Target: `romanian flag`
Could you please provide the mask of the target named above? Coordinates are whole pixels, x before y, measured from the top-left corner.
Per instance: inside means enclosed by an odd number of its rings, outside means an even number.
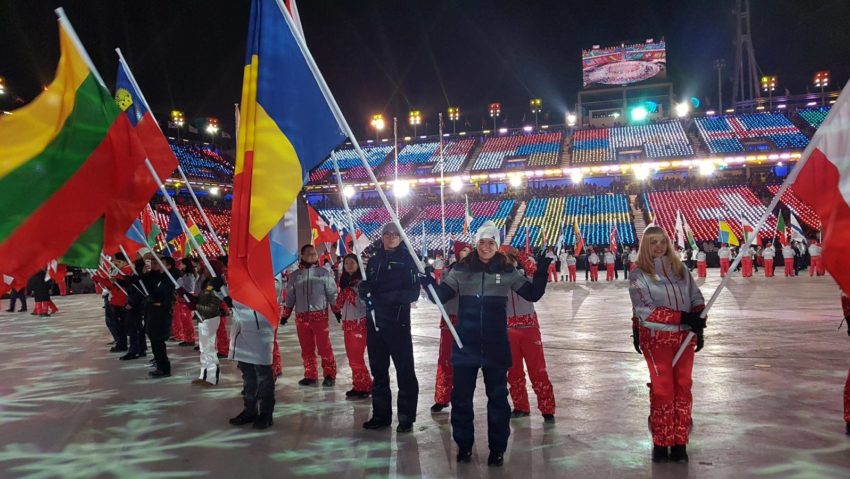
[[[0,271],[15,277],[27,277],[50,261],[63,255],[82,234],[92,233],[105,243],[117,245],[132,222],[137,210],[123,224],[108,217],[117,213],[111,206],[123,201],[124,189],[132,170],[127,169],[144,161],[144,152],[126,115],[122,113],[92,67],[79,41],[63,13],[59,30],[61,54],[55,78],[34,101],[0,118],[0,211]]]
[[[249,24],[247,52],[243,80],[234,182],[228,286],[233,299],[263,315],[274,326],[279,322],[279,305],[275,289],[271,234],[295,200],[309,171],[320,163],[344,137],[306,57],[307,51],[288,14],[280,9],[275,0],[253,0]]]
[[[727,222],[723,221],[718,221],[719,233],[719,242],[734,246],[739,246],[740,244],[738,239],[731,227]]]
[[[574,256],[579,256],[584,246],[584,242],[583,237],[580,231],[577,221],[574,221],[574,234],[575,242],[574,240],[575,250],[573,253]]]

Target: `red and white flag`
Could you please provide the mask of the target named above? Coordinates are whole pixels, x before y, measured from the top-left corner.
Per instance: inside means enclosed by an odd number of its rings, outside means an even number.
[[[617,254],[617,226],[616,223],[610,231],[609,236],[609,248],[612,253]]]
[[[795,169],[797,174],[793,184],[795,194],[814,209],[823,224],[822,259],[826,268],[845,293],[850,293],[850,258],[845,250],[850,242],[850,97],[849,88],[845,88],[812,139]]]

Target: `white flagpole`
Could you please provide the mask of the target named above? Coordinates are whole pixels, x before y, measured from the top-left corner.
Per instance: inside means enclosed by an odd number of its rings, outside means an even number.
[[[398,144],[397,121],[397,117],[394,116],[393,119],[394,141],[394,185],[398,183]],[[399,213],[399,205],[398,196],[394,195],[396,214],[397,216]]]
[[[213,269],[206,255],[202,250],[193,235],[189,230],[185,221],[173,199],[168,193],[150,161],[146,158],[145,163],[149,171],[157,183],[162,193],[174,212],[188,240],[197,251],[212,278],[218,276]]]
[[[776,208],[780,200],[788,189],[794,182],[800,171],[807,161],[814,148],[814,139],[819,135],[816,131],[815,136],[809,143],[802,155],[777,192],[765,210],[754,229],[754,234],[758,235],[765,225],[768,218]],[[725,286],[743,257],[746,248],[739,248],[738,253],[729,268],[729,272],[723,278],[706,304],[700,315],[702,318],[706,318],[708,313],[722,290]],[[690,331],[681,345],[674,358],[672,363],[674,367],[690,343],[695,334]]]
[[[444,257],[447,253],[446,228],[445,206],[444,195],[445,181],[444,170],[443,130],[442,112],[438,114],[439,129],[440,169],[440,191],[441,213],[441,244]]]
[[[102,78],[97,70],[75,31],[72,25],[66,15],[63,8],[60,7],[54,10],[58,18],[59,23],[66,31],[91,72],[100,85],[106,90],[106,86]]]
[[[138,276],[138,272],[135,267],[134,261],[130,257],[123,246],[124,245],[119,245],[120,250],[127,260],[128,264],[131,268],[134,274]],[[143,282],[141,282],[142,290],[147,297],[149,295],[148,291]]]
[[[181,177],[186,184],[191,196],[215,242],[222,256],[227,254],[220,240],[216,231],[212,225],[203,208],[200,204],[192,186],[178,161],[177,170]],[[126,72],[129,80],[140,97],[139,100],[143,103],[145,107],[151,114],[157,127],[161,130],[161,128],[155,117],[147,101],[121,51],[120,48],[116,48],[119,60]]]
[[[400,236],[406,247],[420,274],[424,274],[425,270],[401,224],[398,216],[391,206],[355,136],[317,66],[311,54],[304,43],[302,38],[297,34],[287,11],[281,0],[276,0],[280,10],[295,39],[318,85],[344,134],[350,139],[368,174],[392,221],[400,232]],[[450,319],[434,289],[433,285],[429,285],[428,290],[435,302],[447,327],[454,338],[459,348],[464,347]]]

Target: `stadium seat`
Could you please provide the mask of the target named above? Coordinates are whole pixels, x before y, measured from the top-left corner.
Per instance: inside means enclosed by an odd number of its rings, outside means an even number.
[[[561,132],[545,133],[510,136],[502,136],[490,137],[484,142],[472,168],[473,171],[496,170],[503,168],[505,159],[509,157],[527,157],[529,166],[557,166],[560,161],[560,156],[562,136]]]
[[[736,115],[695,118],[695,122],[702,138],[711,153],[729,153],[744,152],[745,148],[741,140],[765,138],[770,140],[778,149],[801,149],[806,147],[809,139],[787,118],[783,115],[778,113],[757,113]]]
[[[615,162],[617,158],[617,151],[621,148],[633,148],[642,147],[647,158],[652,159],[687,157],[694,156],[694,151],[680,121],[669,121],[642,125],[600,129],[580,130],[575,132],[572,148],[572,165]]]
[[[185,174],[191,180],[220,183],[232,183],[234,167],[232,163],[224,159],[215,148],[210,146],[186,143],[168,142]]]
[[[812,208],[797,197],[793,192],[793,188],[789,188],[784,194],[780,201],[788,207],[799,219],[804,225],[817,230],[821,228],[821,222],[818,216]],[[781,185],[771,185],[766,188],[774,195],[778,194]]]
[[[798,115],[812,127],[816,129],[819,128],[832,107],[818,107],[820,108],[802,109],[798,111]]]

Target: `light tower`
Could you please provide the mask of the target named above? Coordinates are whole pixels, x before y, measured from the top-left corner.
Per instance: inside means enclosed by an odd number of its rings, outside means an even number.
[[[497,119],[501,114],[501,104],[498,102],[494,102],[489,105],[489,114],[493,120],[493,130],[496,130],[497,126]]]
[[[736,47],[735,70],[733,81],[733,93],[732,102],[733,108],[738,101],[751,101],[759,96],[759,78],[757,73],[758,69],[751,37],[749,0],[736,0],[735,16],[736,20]]]

